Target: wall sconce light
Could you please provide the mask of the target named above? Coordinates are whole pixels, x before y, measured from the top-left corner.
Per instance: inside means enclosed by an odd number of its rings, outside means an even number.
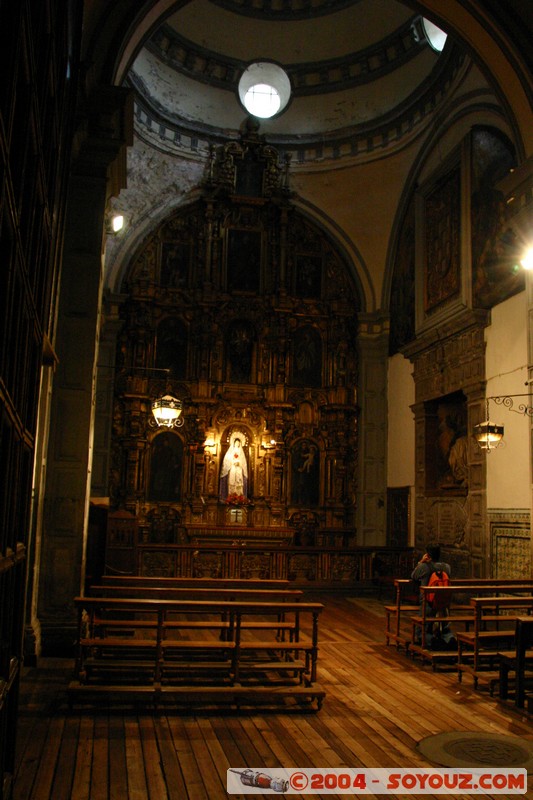
[[[184,422],[182,415],[183,406],[182,402],[170,394],[167,394],[155,400],[151,403],[153,418],[153,423],[150,419],[150,423],[158,427],[174,428],[183,426]]]
[[[175,428],[182,427],[185,421],[182,415],[183,407],[183,402],[169,393],[168,389],[170,388],[168,378],[170,371],[168,368],[134,367],[127,371],[128,377],[132,377],[137,373],[142,374],[157,373],[161,373],[167,376],[165,394],[151,401],[151,407],[152,415],[148,421],[149,427],[160,427]],[[99,369],[109,369],[114,370],[113,365],[98,364]]]
[[[116,212],[112,212],[107,215],[106,220],[106,232],[112,235],[116,235],[121,232],[124,228],[125,224],[125,219],[122,213]]]
[[[529,247],[524,253],[520,261],[521,266],[526,270],[529,271],[533,270],[533,247]]]
[[[519,403],[517,408],[514,408],[514,398],[523,397],[530,397],[530,394],[518,394],[514,395],[494,396],[486,397],[486,420],[473,427],[473,434],[480,448],[488,452],[503,445],[504,426],[490,421],[489,416],[489,401],[491,400],[498,405],[502,405],[510,411],[531,417],[533,417],[533,406],[523,403]]]
[[[215,456],[217,452],[217,445],[215,440],[212,436],[208,436],[204,443],[204,453],[209,455]]]

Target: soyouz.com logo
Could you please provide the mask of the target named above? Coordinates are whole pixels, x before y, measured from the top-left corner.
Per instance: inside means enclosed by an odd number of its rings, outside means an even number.
[[[445,769],[393,768],[360,769],[338,768],[291,768],[267,769],[243,767],[227,769],[227,794],[242,794],[244,786],[247,794],[348,794],[352,795],[379,794],[433,794],[454,795],[466,793],[483,795],[489,794],[524,795],[527,790],[527,770],[520,768],[513,769],[503,768],[478,769],[462,768]]]

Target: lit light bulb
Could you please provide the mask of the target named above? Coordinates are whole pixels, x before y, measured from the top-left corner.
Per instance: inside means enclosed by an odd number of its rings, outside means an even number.
[[[520,261],[522,267],[526,270],[533,270],[533,247],[530,247],[525,253],[523,257]]]
[[[118,233],[123,228],[124,224],[124,216],[120,214],[117,214],[112,217],[112,229],[114,233]]]

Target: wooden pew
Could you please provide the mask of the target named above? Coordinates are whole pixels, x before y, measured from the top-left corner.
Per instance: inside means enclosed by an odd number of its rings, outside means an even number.
[[[394,605],[385,605],[386,622],[385,633],[387,646],[393,641],[398,649],[401,646],[409,647],[412,636],[412,627],[410,617],[405,621],[407,615],[422,613],[418,597],[419,593],[411,579],[394,579],[396,593]],[[517,585],[533,587],[533,580],[513,579],[503,579],[457,578],[452,580],[452,586],[457,587],[481,586],[512,587]],[[469,609],[454,603],[452,611],[464,611]]]
[[[515,675],[514,703],[517,708],[523,708],[525,704],[526,692],[526,680],[533,680],[533,616],[520,616],[516,618],[515,629],[515,651],[499,652],[499,693],[500,699],[507,699],[509,691],[509,675],[512,671]]]
[[[396,646],[398,650],[400,646],[407,646],[410,641],[410,636],[406,632],[402,624],[403,620],[402,615],[409,613],[417,612],[420,607],[416,599],[418,594],[415,590],[412,579],[394,579],[395,595],[395,603],[392,605],[385,605],[386,624],[385,633],[387,647],[392,641]]]
[[[114,586],[93,585],[90,590],[90,596],[131,598],[146,599],[190,600],[251,601],[278,602],[289,601],[298,602],[304,594],[302,590],[283,588],[233,588],[213,586],[209,588],[193,586],[173,586],[143,585],[122,586]],[[287,631],[292,640],[294,633],[294,623],[280,615],[278,620],[270,619],[261,621],[257,620],[246,620],[242,622],[243,628],[253,629],[276,630],[281,641]],[[191,620],[188,627],[207,627],[204,620]],[[227,620],[221,619],[219,624],[222,639],[228,626]],[[109,621],[109,625],[118,628],[124,627],[120,619]]]
[[[492,669],[495,663],[499,663],[499,653],[515,646],[516,618],[526,612],[531,615],[533,608],[533,594],[529,588],[529,594],[525,596],[472,597],[470,601],[474,609],[474,631],[457,633],[458,647],[457,669],[460,682],[464,673],[472,675],[476,689],[480,680],[488,684],[491,694],[500,677],[500,671]],[[518,591],[518,587],[513,587],[513,591]]]
[[[69,701],[103,694],[148,696],[156,703],[164,696],[172,696],[188,703],[192,700],[238,704],[243,702],[294,699],[318,710],[326,693],[317,685],[318,619],[323,604],[285,601],[275,602],[216,600],[177,600],[159,599],[79,597],[74,600],[79,612],[79,636],[75,678],[69,686]],[[278,619],[280,614],[290,617],[294,627],[294,638],[289,642],[272,639],[262,630],[260,642],[245,638],[243,623],[257,617]],[[132,637],[115,636],[106,623],[107,616],[112,618],[118,613],[121,618],[136,615],[131,624]],[[209,627],[216,629],[221,618],[228,623],[227,637],[223,641],[214,639]],[[301,640],[301,619],[307,615],[311,624],[311,636]],[[193,635],[185,638],[192,617],[206,625],[194,629]],[[138,628],[139,617],[150,625],[145,628]]]
[[[458,625],[464,626],[466,634],[475,624],[475,609],[471,601],[472,596],[487,596],[487,609],[491,607],[495,608],[495,602],[503,592],[506,596],[511,592],[518,594],[522,592],[529,593],[533,591],[533,582],[529,581],[523,582],[497,580],[494,584],[490,579],[479,582],[474,582],[470,579],[458,580],[447,587],[421,587],[422,601],[421,613],[411,616],[412,634],[412,640],[407,649],[411,655],[419,655],[422,659],[431,663],[434,669],[437,663],[457,660],[459,648],[452,650],[432,650],[427,647],[426,640],[427,626],[432,623],[445,621],[453,626]],[[450,602],[450,615],[445,618],[434,617],[430,606],[427,600],[427,594],[445,592],[456,598],[469,597],[470,601],[466,605],[461,602]],[[421,628],[421,644],[414,644],[416,628]],[[461,632],[454,631],[457,640]]]

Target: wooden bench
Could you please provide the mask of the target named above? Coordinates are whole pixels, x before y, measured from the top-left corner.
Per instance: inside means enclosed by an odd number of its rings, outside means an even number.
[[[474,609],[474,631],[457,633],[458,647],[457,669],[460,682],[464,673],[472,675],[476,689],[480,681],[487,683],[491,694],[500,678],[500,669],[494,669],[494,663],[499,665],[500,653],[515,647],[516,618],[525,612],[529,614],[533,611],[533,594],[526,588],[529,594],[525,596],[512,595],[493,597],[473,597],[470,602]],[[514,586],[513,591],[519,591],[519,586]]]
[[[526,696],[526,682],[533,680],[533,616],[518,616],[515,622],[515,649],[511,652],[499,652],[499,693],[500,699],[507,699],[509,692],[509,674],[514,672],[514,703],[517,708],[524,708]],[[531,701],[528,705],[533,705]]]
[[[465,627],[463,632],[453,631],[457,641],[462,632],[470,636],[469,629],[475,627],[475,609],[471,602],[471,596],[487,596],[487,612],[491,607],[497,611],[496,601],[502,593],[507,595],[511,592],[531,592],[533,587],[530,582],[518,583],[514,581],[506,582],[499,580],[494,583],[488,579],[479,583],[473,582],[469,579],[453,582],[449,587],[421,587],[422,603],[421,613],[411,616],[412,634],[412,640],[407,649],[411,655],[419,655],[423,660],[431,663],[435,670],[437,663],[457,661],[459,653],[459,647],[448,650],[433,650],[427,646],[426,638],[428,625],[445,622],[453,627],[459,625]],[[462,602],[450,602],[449,613],[445,618],[433,616],[431,608],[427,600],[428,593],[446,593],[452,597],[460,598]],[[415,643],[415,632],[420,629],[420,643]],[[468,598],[469,602],[465,605],[462,601]]]
[[[68,687],[69,702],[101,694],[149,697],[154,703],[163,696],[178,697],[192,703],[192,698],[233,703],[251,702],[251,698],[267,700],[269,689],[277,689],[269,700],[279,702],[289,698],[306,704],[309,709],[318,710],[326,693],[317,685],[318,618],[324,606],[319,603],[283,601],[274,602],[222,600],[159,599],[79,597],[74,599],[79,613],[79,636],[75,678]],[[280,641],[262,630],[260,642],[246,637],[244,623],[271,617],[276,624],[281,613],[293,624],[292,641]],[[124,621],[131,616],[131,636],[116,636],[112,624],[118,615]],[[310,620],[311,634],[302,637],[301,621],[304,616]],[[215,639],[221,619],[227,627],[225,640]],[[191,634],[190,622],[203,623],[195,626]]]
[[[397,649],[401,646],[409,647],[412,637],[412,624],[409,615],[422,613],[418,590],[411,579],[396,578],[394,582],[395,590],[395,604],[384,606],[386,618],[385,636],[387,645],[395,642]],[[452,586],[457,588],[474,586],[509,587],[516,585],[533,587],[533,580],[503,579],[458,578],[452,580]],[[462,611],[466,608],[458,604],[453,604],[452,611]]]
[[[303,595],[303,591],[285,588],[253,588],[240,586],[233,588],[210,585],[210,589],[203,586],[162,586],[140,584],[130,586],[116,585],[93,585],[90,590],[89,596],[133,598],[141,599],[196,600],[226,600],[280,602],[288,600],[294,602],[299,601]],[[294,625],[292,621],[285,619],[281,613],[278,620],[255,621],[247,620],[242,623],[243,627],[251,629],[276,629],[281,641],[287,630],[292,640],[294,632]],[[219,626],[222,639],[228,626],[227,621],[220,619]],[[205,621],[190,621],[189,627],[206,627]],[[120,620],[109,620],[109,626],[121,627]]]
[[[418,600],[418,594],[411,579],[394,579],[395,595],[395,603],[392,605],[385,605],[386,625],[385,632],[386,642],[387,646],[394,642],[398,650],[400,646],[407,646],[410,641],[410,636],[404,629],[402,615],[419,611],[420,607]]]

